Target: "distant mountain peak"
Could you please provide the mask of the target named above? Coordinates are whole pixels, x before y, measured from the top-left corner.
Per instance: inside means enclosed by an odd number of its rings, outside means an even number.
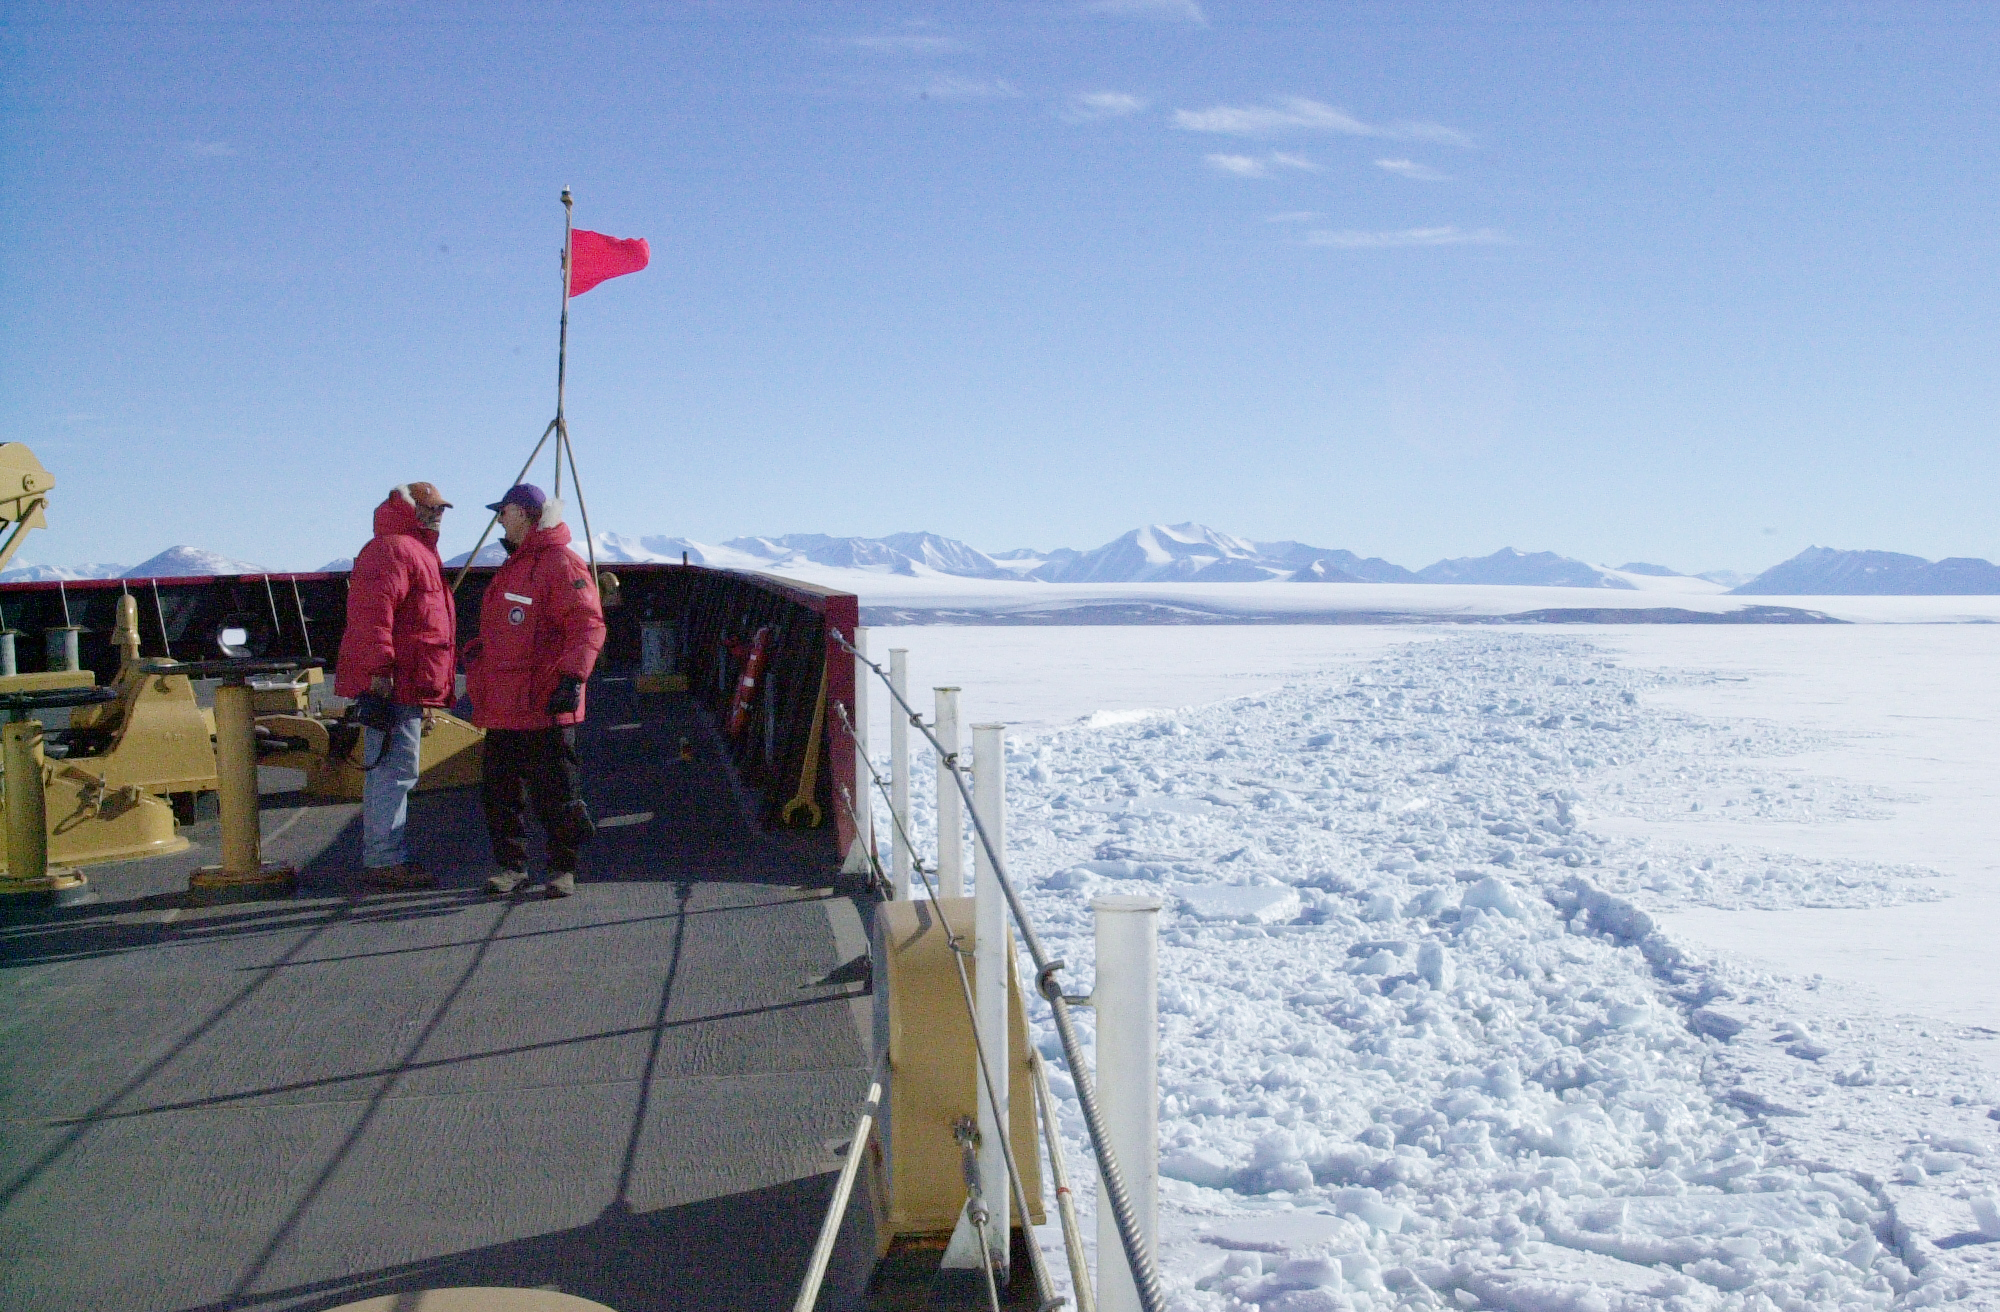
[[[177,544],[124,572],[123,577],[138,579],[202,576],[251,575],[268,573],[264,567],[200,548]]]
[[[1504,547],[1488,556],[1441,560],[1416,573],[1420,581],[1434,583],[1484,584],[1632,589],[1636,586],[1608,570],[1550,552],[1524,553],[1512,547]]]
[[[1956,557],[1933,562],[1918,556],[1877,550],[1845,550],[1812,546],[1732,590],[1737,595],[2000,595],[2000,568],[1980,558]]]

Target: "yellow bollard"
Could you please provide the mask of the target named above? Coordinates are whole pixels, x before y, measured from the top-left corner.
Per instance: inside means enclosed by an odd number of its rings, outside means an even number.
[[[0,875],[0,897],[52,902],[64,906],[89,899],[87,878],[71,867],[49,867],[44,772],[43,725],[31,719],[8,723],[0,731],[0,769],[4,769],[4,806],[8,865],[6,875]]]
[[[233,681],[217,686],[215,700],[215,747],[220,813],[222,864],[198,869],[189,878],[189,892],[196,902],[206,903],[285,895],[295,889],[296,871],[292,866],[261,861],[253,692],[244,682]]]

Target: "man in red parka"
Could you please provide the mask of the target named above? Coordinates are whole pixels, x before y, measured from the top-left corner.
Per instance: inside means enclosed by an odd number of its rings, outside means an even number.
[[[488,508],[498,512],[508,558],[488,584],[481,606],[479,636],[467,648],[468,687],[475,723],[485,729],[483,802],[498,873],[488,880],[487,891],[498,896],[512,893],[527,880],[525,805],[531,799],[548,839],[549,877],[543,891],[551,898],[572,895],[579,852],[595,831],[580,789],[575,726],[584,719],[583,689],[605,641],[606,628],[596,587],[585,562],[569,549],[571,531],[562,521],[561,505],[533,485],[521,484]]]
[[[456,618],[453,596],[444,583],[436,545],[443,513],[450,505],[430,482],[414,482],[395,487],[374,513],[374,537],[357,553],[349,579],[347,621],[336,663],[336,695],[354,700],[369,692],[387,701],[391,715],[387,729],[364,729],[364,764],[374,763],[364,776],[362,883],[381,889],[430,888],[437,881],[411,861],[407,835],[408,797],[417,780],[421,736],[429,708],[450,704],[454,690]]]

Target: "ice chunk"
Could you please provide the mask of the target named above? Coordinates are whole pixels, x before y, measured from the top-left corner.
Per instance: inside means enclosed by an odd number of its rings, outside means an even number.
[[[1601,1254],[1643,1266],[1714,1261],[1727,1266],[1761,1251],[1761,1235],[1778,1247],[1789,1241],[1828,1249],[1840,1239],[1835,1198],[1815,1191],[1782,1191],[1766,1193],[1702,1194],[1626,1197],[1619,1209],[1596,1207],[1573,1222],[1556,1213],[1543,1227],[1550,1241],[1570,1248]]]
[[[1379,923],[1395,919],[1397,915],[1397,905],[1394,898],[1385,893],[1378,893],[1370,897],[1361,914],[1361,919],[1366,922]]]
[[[1525,915],[1525,909],[1519,897],[1513,889],[1496,877],[1488,876],[1474,884],[1463,894],[1462,905],[1490,910],[1512,919],[1520,919]]]
[[[1218,1189],[1227,1187],[1234,1168],[1228,1160],[1215,1150],[1206,1148],[1193,1148],[1169,1152],[1162,1157],[1159,1167],[1162,1175],[1207,1188]]]
[[[2000,1195],[1990,1193],[1973,1197],[1969,1202],[1977,1229],[1984,1238],[1991,1240],[2000,1240]]]
[[[1200,1237],[1219,1248],[1274,1253],[1298,1251],[1327,1245],[1335,1241],[1358,1242],[1362,1237],[1351,1222],[1330,1213],[1297,1211],[1236,1218],[1218,1223]]]
[[[1697,1033],[1727,1041],[1740,1034],[1745,1027],[1744,1022],[1724,1013],[1703,1007],[1693,1012],[1689,1019],[1690,1028]]]
[[[1451,988],[1455,979],[1455,971],[1448,951],[1442,944],[1435,942],[1426,942],[1420,945],[1418,952],[1417,972],[1435,990],[1443,991]]]
[[[1288,887],[1217,886],[1187,886],[1176,890],[1186,912],[1202,920],[1274,924],[1294,920],[1302,911],[1298,890]]]
[[[1614,1003],[1607,1008],[1607,1021],[1613,1028],[1621,1030],[1630,1029],[1640,1024],[1651,1016],[1651,1007],[1643,1001],[1627,1001]]]
[[[1343,1283],[1341,1260],[1337,1258],[1323,1255],[1314,1255],[1291,1259],[1281,1263],[1274,1274],[1274,1282],[1281,1286],[1294,1289],[1328,1287],[1336,1287]]]
[[[1350,1216],[1373,1229],[1393,1233],[1399,1232],[1409,1216],[1402,1208],[1383,1201],[1377,1191],[1371,1188],[1348,1188],[1337,1191],[1333,1197],[1332,1206],[1345,1216]]]

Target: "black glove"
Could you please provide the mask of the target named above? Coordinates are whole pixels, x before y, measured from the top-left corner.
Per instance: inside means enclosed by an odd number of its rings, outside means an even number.
[[[551,716],[558,716],[574,713],[580,705],[583,681],[572,675],[561,675],[560,681],[549,699],[547,710]]]

